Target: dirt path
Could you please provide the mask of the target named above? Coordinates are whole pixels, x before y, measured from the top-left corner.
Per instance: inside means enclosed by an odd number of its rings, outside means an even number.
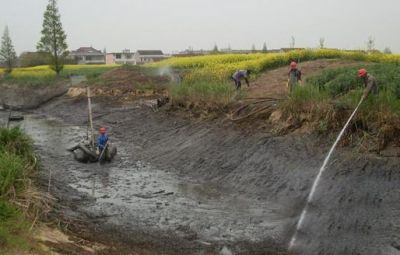
[[[286,88],[287,79],[288,67],[283,67],[281,68],[275,69],[264,73],[259,76],[255,81],[251,83],[251,87],[247,90],[248,93],[247,97],[252,98],[275,97],[279,98],[284,97],[287,93],[287,86]],[[303,80],[310,76],[314,75],[321,71],[325,69],[332,69],[342,67],[356,66],[361,64],[357,62],[345,60],[317,60],[315,61],[310,61],[299,63],[298,67],[302,72],[303,76]]]

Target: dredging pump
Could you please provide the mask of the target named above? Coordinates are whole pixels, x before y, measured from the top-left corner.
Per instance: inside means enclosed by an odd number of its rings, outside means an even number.
[[[108,141],[104,146],[103,150],[99,153],[94,133],[93,124],[92,112],[90,88],[87,86],[88,110],[88,115],[89,123],[87,135],[86,139],[68,150],[73,153],[74,159],[80,162],[85,163],[98,162],[107,161],[111,161],[117,153],[117,149],[112,143]]]

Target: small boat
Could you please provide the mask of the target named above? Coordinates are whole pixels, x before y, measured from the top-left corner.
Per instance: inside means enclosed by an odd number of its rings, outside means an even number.
[[[85,163],[96,162],[111,161],[117,153],[117,149],[111,142],[107,142],[105,149],[101,152],[97,154],[96,152],[97,148],[95,141],[95,137],[93,129],[92,113],[91,100],[90,90],[88,86],[87,90],[88,102],[89,124],[90,136],[89,133],[86,140],[71,148],[67,150],[70,151],[74,154],[74,159],[80,162]]]
[[[9,116],[8,120],[11,121],[22,121],[24,120],[24,116],[20,115],[12,115],[14,116]]]
[[[74,159],[78,161],[79,162],[83,163],[104,162],[104,161],[108,162],[112,161],[112,160],[117,153],[117,148],[111,143],[107,143],[107,145],[104,152],[102,152],[98,155],[96,154],[96,150],[95,148],[94,150],[89,141],[85,141],[70,149],[68,150],[71,151],[74,155]]]

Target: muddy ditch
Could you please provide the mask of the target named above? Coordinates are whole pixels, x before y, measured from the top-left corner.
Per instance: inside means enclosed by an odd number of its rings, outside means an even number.
[[[82,233],[85,237],[114,244],[115,254],[238,254],[287,254],[286,249],[314,178],[331,143],[331,139],[305,135],[289,135],[277,137],[269,133],[242,129],[229,122],[211,122],[195,123],[177,114],[166,111],[155,112],[145,105],[136,103],[114,106],[107,100],[94,99],[94,121],[97,127],[101,125],[109,128],[111,138],[119,150],[118,156],[111,164],[81,164],[74,161],[66,149],[82,139],[86,133],[87,119],[85,98],[62,96],[35,110],[25,113],[25,121],[19,124],[32,136],[43,167],[39,177],[45,190],[51,174],[50,191],[58,199],[57,208],[58,217],[86,228]],[[398,189],[400,178],[399,159],[357,154],[350,149],[340,148],[326,172],[305,220],[305,227],[300,231],[293,254],[400,254],[399,220],[400,206],[397,201],[400,197]]]

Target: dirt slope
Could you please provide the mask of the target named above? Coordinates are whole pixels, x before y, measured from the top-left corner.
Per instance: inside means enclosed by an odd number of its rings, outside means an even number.
[[[286,86],[289,68],[287,67],[283,67],[269,71],[268,71],[260,75],[255,81],[251,83],[251,87],[247,89],[249,98],[276,97],[282,97],[287,94],[287,88]],[[341,67],[356,66],[360,65],[362,63],[353,61],[343,60],[317,60],[315,61],[310,61],[299,63],[298,67],[301,71],[303,75],[303,80],[325,69],[332,69]]]
[[[112,140],[119,146],[119,156],[113,163],[106,165],[82,165],[71,160],[71,156],[63,148],[75,143],[84,133],[87,122],[85,100],[62,98],[38,110],[27,123],[27,129],[36,140],[37,149],[42,156],[44,169],[52,169],[55,178],[51,191],[59,198],[62,216],[73,222],[77,220],[88,225],[91,230],[85,237],[121,243],[132,253],[151,254],[219,254],[223,251],[234,254],[285,254],[285,250],[314,178],[330,144],[330,139],[319,139],[313,136],[295,136],[275,137],[268,133],[239,130],[227,123],[193,123],[186,119],[163,112],[155,113],[148,108],[138,105],[130,107],[110,107],[95,103],[94,109],[96,126],[104,125],[109,128]],[[400,186],[399,158],[381,158],[371,155],[359,155],[341,148],[336,153],[322,181],[305,221],[305,228],[300,232],[295,254],[395,254],[400,246],[398,232],[400,206],[396,202],[400,197],[395,187]],[[47,184],[48,173],[43,172],[42,178]]]

